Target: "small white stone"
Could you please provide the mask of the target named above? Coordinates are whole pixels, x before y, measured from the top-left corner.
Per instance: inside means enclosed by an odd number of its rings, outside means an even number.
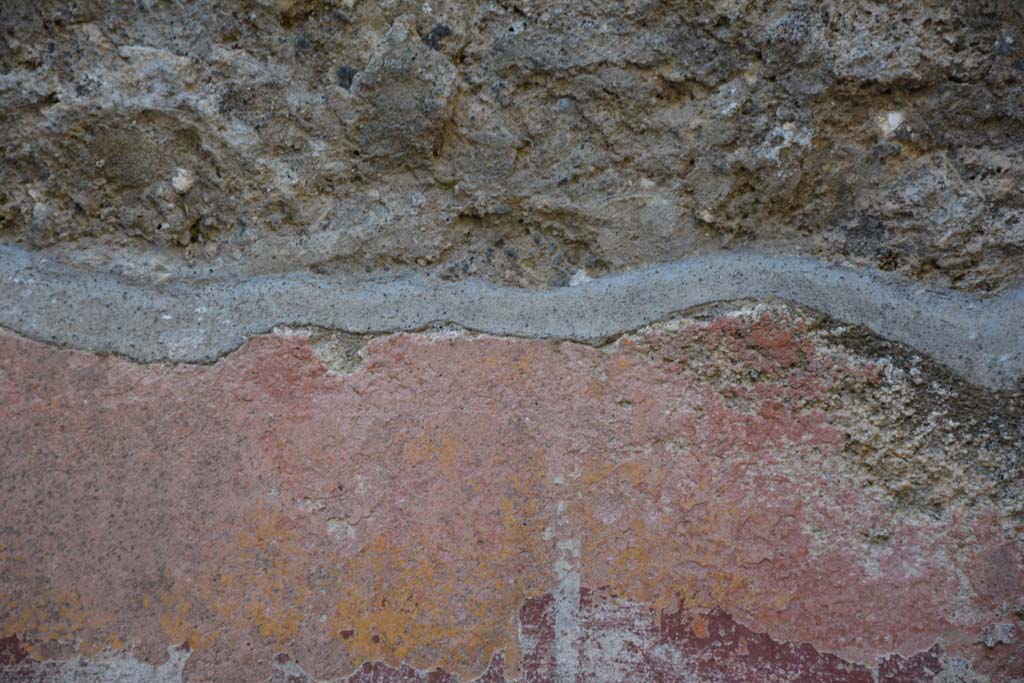
[[[574,287],[583,284],[592,280],[585,270],[581,269],[577,269],[570,277],[569,284]]]
[[[191,170],[183,168],[177,168],[175,174],[172,179],[172,185],[176,192],[183,194],[187,193],[192,187],[195,181],[195,177]]]
[[[878,117],[879,126],[884,136],[888,137],[894,133],[903,123],[905,118],[903,112],[897,111],[890,111]]]

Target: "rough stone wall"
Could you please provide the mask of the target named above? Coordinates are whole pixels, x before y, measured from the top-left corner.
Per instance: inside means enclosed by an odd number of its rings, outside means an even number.
[[[960,289],[987,292],[1021,284],[1024,249],[1024,80],[1024,9],[1017,0],[626,0],[524,0],[517,3],[443,0],[76,0],[4,0],[0,51],[1,239],[144,279],[216,272],[248,273],[310,268],[325,273],[414,268],[451,280],[474,276],[518,286],[565,285],[580,270],[593,275],[682,258],[697,252],[749,246],[787,250],[899,272]]]
[[[1024,6],[1015,0],[673,0],[472,2],[383,0],[0,0],[0,683],[327,683],[585,682],[1023,683],[1024,657]]]

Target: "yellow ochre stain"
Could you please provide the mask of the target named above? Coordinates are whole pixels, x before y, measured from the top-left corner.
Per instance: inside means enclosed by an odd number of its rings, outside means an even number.
[[[555,540],[545,533],[546,508],[538,492],[546,475],[546,454],[538,449],[500,481],[485,482],[500,495],[466,492],[472,499],[485,501],[467,528],[470,538],[449,539],[435,521],[411,518],[404,538],[390,530],[373,536],[355,555],[329,557],[303,542],[304,527],[270,508],[254,509],[225,551],[226,566],[201,568],[189,581],[178,579],[154,601],[148,594],[141,597],[142,608],[159,613],[159,625],[168,642],[202,649],[235,632],[273,641],[282,652],[306,630],[318,630],[345,651],[352,662],[383,661],[395,667],[404,662],[419,668],[440,667],[466,675],[480,674],[483,655],[505,651],[507,670],[514,671],[521,661],[517,638],[517,614],[525,599],[554,589]],[[597,508],[603,497],[587,494],[607,486],[652,491],[664,485],[667,471],[633,460],[614,461],[591,459],[577,479],[568,479],[566,518],[574,520],[583,541],[582,580],[609,587],[619,596],[643,602],[660,611],[675,608],[681,599],[688,608],[739,607],[752,598],[745,575],[731,566],[727,529],[738,520],[736,507],[709,499],[689,508],[681,523],[689,532],[668,536],[650,525],[641,506],[627,506],[625,517],[612,526],[601,522]],[[40,600],[39,606],[6,610],[3,634],[28,634],[36,641],[77,639],[82,653],[126,647],[118,634],[103,633],[103,613],[84,608],[74,595]],[[453,435],[435,429],[408,444],[401,457],[408,464],[458,468],[467,455]],[[310,617],[326,612],[323,623]],[[83,641],[82,633],[96,634]]]

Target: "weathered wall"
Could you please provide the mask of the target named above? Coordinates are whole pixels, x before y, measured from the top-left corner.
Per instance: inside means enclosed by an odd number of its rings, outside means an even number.
[[[169,646],[188,642],[190,680],[261,680],[281,653],[313,677],[337,678],[370,661],[479,677],[498,656],[503,676],[517,680],[652,680],[762,680],[770,671],[787,679],[867,681],[888,662],[940,671],[961,657],[983,675],[1018,675],[1024,662],[1017,638],[1024,578],[1019,544],[1021,401],[976,406],[977,394],[956,383],[940,387],[914,380],[933,370],[866,357],[842,328],[782,306],[724,309],[647,328],[603,348],[442,332],[364,339],[290,329],[256,339],[211,367],[149,365],[50,348],[6,334],[3,344],[4,501],[9,516],[3,537],[5,631],[25,656],[44,659],[128,649],[141,659],[159,662]],[[988,633],[1006,633],[1011,643],[983,644]]]
[[[211,269],[245,272],[306,268],[322,272],[415,268],[454,280],[472,275],[527,287],[566,284],[577,270],[600,274],[727,246],[773,246],[900,272],[964,289],[992,291],[1023,282],[1024,12],[1018,0],[686,0],[501,0],[210,0],[182,3],[165,0],[5,0],[2,86],[0,231],[3,241],[49,248],[62,256],[149,278]]]
[[[0,682],[318,683],[601,682],[1022,683],[1024,668],[1024,9],[1015,0],[603,2],[424,2],[348,0],[0,2]]]

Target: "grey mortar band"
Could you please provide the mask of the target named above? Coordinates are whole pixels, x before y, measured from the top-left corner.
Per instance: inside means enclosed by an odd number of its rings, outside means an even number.
[[[598,343],[702,304],[748,298],[777,298],[812,308],[843,322],[862,325],[882,336],[914,347],[975,383],[998,389],[1018,388],[1024,371],[1024,288],[986,300],[950,290],[928,288],[902,277],[869,270],[854,270],[798,256],[739,253],[714,254],[600,278],[576,286],[544,290],[509,288],[478,281],[442,282],[415,275],[389,281],[341,281],[303,272],[280,275],[152,285],[129,284],[120,277],[59,267],[38,254],[13,247],[0,247],[0,325],[31,338],[96,352],[120,354],[141,362],[210,362],[279,324],[311,325],[357,333],[381,333],[416,330],[445,322],[483,333]]]

